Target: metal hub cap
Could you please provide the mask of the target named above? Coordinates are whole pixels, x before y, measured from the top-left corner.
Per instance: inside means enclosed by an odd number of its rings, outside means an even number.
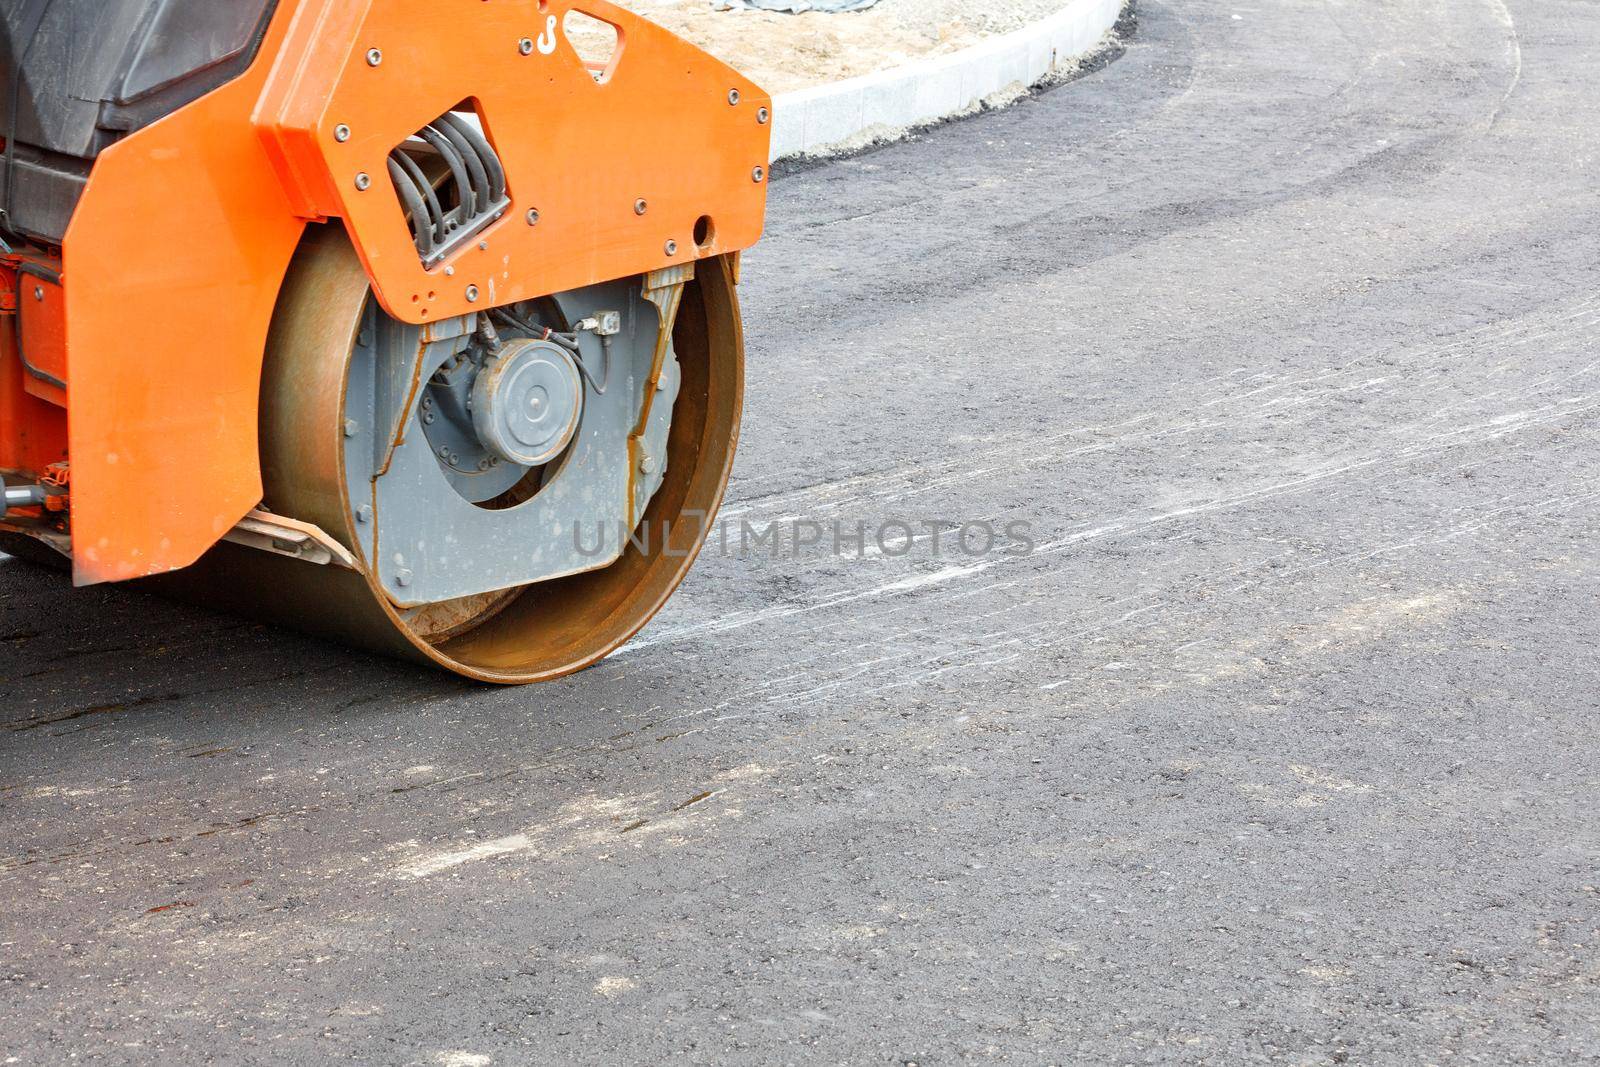
[[[576,433],[582,409],[583,381],[571,355],[564,347],[549,342],[524,339],[507,342],[476,376],[472,392],[472,415],[475,432],[486,450],[506,461],[528,467],[546,464],[561,454]]]

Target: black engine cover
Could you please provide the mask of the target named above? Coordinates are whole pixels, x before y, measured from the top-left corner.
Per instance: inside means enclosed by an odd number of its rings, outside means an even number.
[[[277,0],[0,0],[0,136],[7,144],[0,166],[0,226],[12,234],[52,243],[60,242],[95,157],[110,144],[197,98],[243,72],[253,59]]]

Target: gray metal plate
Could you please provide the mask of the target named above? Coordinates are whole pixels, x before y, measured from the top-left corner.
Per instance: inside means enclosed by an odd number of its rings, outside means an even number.
[[[572,323],[603,309],[622,311],[622,331],[613,338],[609,384],[603,397],[586,387],[584,410],[574,441],[530,501],[498,511],[470,503],[451,485],[423,431],[413,383],[422,382],[466,343],[465,337],[451,338],[445,323],[426,328],[405,327],[388,320],[365,327],[352,358],[347,394],[346,478],[362,538],[361,550],[395,604],[406,607],[484,593],[608,566],[620,556],[632,504],[643,513],[630,476],[628,438],[639,417],[659,329],[659,314],[634,281],[606,283],[554,297],[564,318]],[[663,455],[679,378],[675,356],[671,352],[662,380],[671,384],[653,407],[667,417],[651,417],[647,440]],[[377,428],[386,402],[407,421],[403,441],[384,462],[388,439]],[[582,358],[591,369],[603,366],[598,337],[581,334]],[[400,347],[383,341],[385,330],[410,331],[410,340]],[[422,351],[421,367],[395,359],[396,350]],[[660,483],[659,472],[647,482],[643,503]]]

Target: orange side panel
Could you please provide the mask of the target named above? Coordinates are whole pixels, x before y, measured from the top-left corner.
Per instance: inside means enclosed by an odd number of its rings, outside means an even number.
[[[345,218],[383,306],[396,318],[419,323],[750,247],[758,240],[764,222],[771,99],[747,79],[667,31],[604,0],[305,0],[255,117],[303,211]],[[460,253],[428,270],[420,262],[385,163],[388,153],[445,111],[473,100],[508,175],[511,205],[503,217]],[[563,30],[569,10],[609,24],[618,32],[618,50],[602,72],[587,68]],[[696,244],[697,222],[709,218],[708,239]]]
[[[71,396],[69,416],[74,574],[77,584],[132,578],[179,568],[192,563],[261,499],[256,417],[264,341],[279,285],[303,230],[248,119],[295,6],[285,3],[274,18],[258,61],[239,78],[108,149],[98,159],[63,244]]]

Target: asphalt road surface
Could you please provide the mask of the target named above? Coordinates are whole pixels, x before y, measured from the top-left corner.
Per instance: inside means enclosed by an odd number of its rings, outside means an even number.
[[[1600,1059],[1600,662],[1600,8],[1593,0],[1210,3],[1143,0],[1127,54],[1098,72],[1023,103],[851,160],[778,176],[768,239],[744,264],[751,374],[746,434],[728,511],[734,523],[1029,523],[983,557],[931,541],[841,560],[827,543],[797,552],[713,548],[669,609],[630,648],[580,677],[534,689],[492,690],[109,587],[82,591],[18,561],[0,562],[0,1062],[418,1063],[833,1062],[1577,1063]]]

